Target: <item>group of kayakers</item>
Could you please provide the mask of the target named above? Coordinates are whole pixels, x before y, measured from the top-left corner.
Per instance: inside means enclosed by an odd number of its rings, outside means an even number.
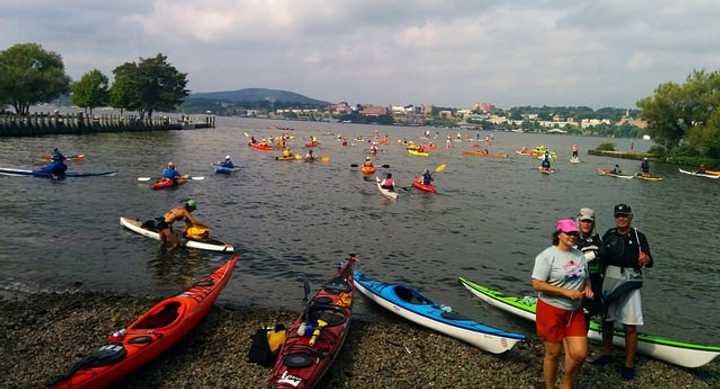
[[[565,353],[564,374],[561,380],[560,388],[571,387],[580,368],[587,356],[587,334],[591,317],[602,321],[603,352],[590,363],[605,366],[613,360],[612,341],[614,334],[614,323],[618,321],[623,324],[625,332],[625,357],[619,374],[626,380],[632,380],[635,375],[635,357],[638,340],[637,326],[644,325],[641,300],[642,269],[652,267],[653,260],[647,239],[643,233],[632,227],[633,211],[628,204],[618,204],[613,209],[615,227],[608,230],[601,238],[596,231],[596,213],[590,208],[581,208],[575,219],[562,219],[556,222],[552,240],[552,245],[537,255],[531,278],[533,287],[538,293],[536,312],[536,334],[543,339],[545,349],[543,366],[545,387],[554,389],[561,352]]]

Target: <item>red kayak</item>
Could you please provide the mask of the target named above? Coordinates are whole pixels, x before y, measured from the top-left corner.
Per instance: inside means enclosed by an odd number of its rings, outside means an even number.
[[[266,144],[254,143],[248,143],[248,146],[255,149],[262,151],[271,151],[273,150],[272,146]]]
[[[104,388],[153,360],[174,345],[199,324],[202,319],[207,315],[218,296],[230,279],[239,256],[234,256],[210,275],[199,280],[189,289],[179,295],[168,298],[156,305],[125,329],[108,337],[109,344],[101,347],[72,366],[67,373],[53,378],[49,384],[50,388]]]
[[[436,193],[436,188],[433,184],[427,185],[423,184],[421,180],[416,177],[415,177],[413,182],[413,186],[418,189],[422,191],[433,193]]]
[[[156,190],[161,190],[170,188],[178,186],[183,184],[187,182],[187,177],[179,177],[174,181],[170,179],[165,178],[161,178],[151,185],[151,189]]]
[[[267,388],[304,389],[314,387],[319,381],[335,359],[341,349],[349,329],[354,288],[353,277],[353,268],[357,258],[351,254],[343,266],[337,273],[308,303],[303,314],[288,328],[288,336],[280,351]]]
[[[305,146],[307,148],[312,148],[317,146],[320,144],[317,142],[309,142],[311,143],[306,143]]]

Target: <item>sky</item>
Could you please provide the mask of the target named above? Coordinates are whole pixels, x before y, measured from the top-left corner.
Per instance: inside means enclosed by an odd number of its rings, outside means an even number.
[[[75,80],[94,67],[109,75],[114,67],[162,52],[180,71],[188,73],[189,87],[194,93],[258,87],[288,90],[331,102],[390,104],[432,104],[442,106],[469,107],[478,102],[489,102],[505,108],[522,105],[583,105],[593,107],[633,107],[638,99],[652,94],[658,84],[670,81],[683,82],[693,69],[717,70],[720,66],[720,9],[718,0],[698,1],[657,0],[637,1],[525,0],[503,1],[479,0],[428,0],[406,1],[382,0],[54,0],[0,0],[0,51],[16,43],[33,42],[62,55],[69,75]]]

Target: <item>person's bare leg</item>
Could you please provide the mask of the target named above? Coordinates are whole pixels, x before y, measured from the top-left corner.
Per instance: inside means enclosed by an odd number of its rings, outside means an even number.
[[[564,374],[559,385],[561,389],[568,389],[572,388],[573,383],[579,370],[587,356],[587,337],[568,337],[564,339],[565,356],[564,363]]]
[[[636,353],[638,340],[637,326],[633,325],[625,325],[626,338],[625,341],[626,355],[625,366],[630,368],[634,368],[634,361]]]
[[[548,389],[552,389],[555,387],[555,383],[557,376],[558,362],[563,343],[547,342],[544,342],[545,349],[543,364],[543,369],[545,388]]]

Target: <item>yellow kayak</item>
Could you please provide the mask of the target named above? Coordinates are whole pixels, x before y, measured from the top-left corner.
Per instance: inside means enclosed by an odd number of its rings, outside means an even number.
[[[638,174],[636,177],[639,179],[647,181],[658,182],[663,180],[664,178],[660,176],[643,176]]]
[[[429,156],[430,153],[426,152],[421,152],[416,150],[408,149],[408,153],[411,155],[418,156]]]
[[[706,169],[705,174],[714,175],[720,175],[720,170],[707,170]]]

